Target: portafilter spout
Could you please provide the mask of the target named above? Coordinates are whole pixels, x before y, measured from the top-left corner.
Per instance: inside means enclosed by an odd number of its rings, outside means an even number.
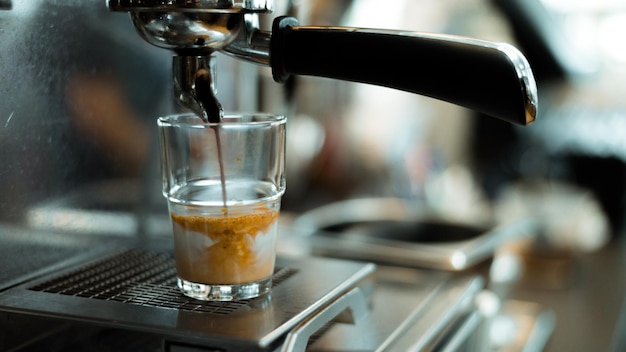
[[[215,83],[216,69],[216,56],[212,53],[207,55],[177,55],[173,57],[173,65],[172,69],[173,75],[174,91],[179,104],[192,110],[206,122],[220,122],[223,116],[223,109],[216,96],[217,91]]]
[[[172,68],[175,96],[181,105],[190,109],[208,122],[217,122],[221,120],[223,113],[221,105],[216,97],[215,68],[215,52],[223,49],[234,41],[240,33],[244,32],[241,28],[244,24],[243,15],[247,13],[266,12],[270,10],[263,1],[247,2],[243,4],[220,0],[191,1],[183,0],[108,0],[108,8],[113,11],[126,11],[130,13],[132,22],[142,38],[153,45],[175,51]]]
[[[176,52],[174,75],[177,96],[181,104],[203,115],[221,114],[221,108],[215,96],[213,53],[218,51],[262,65],[271,66],[275,81],[284,82],[291,74],[317,76],[378,85],[415,93],[456,104],[515,124],[526,125],[534,121],[537,111],[537,88],[529,63],[519,51],[511,45],[446,35],[398,31],[340,27],[300,26],[296,19],[291,17],[280,17],[274,20],[271,32],[260,31],[257,14],[272,12],[272,0],[108,0],[108,7],[114,11],[128,11],[137,30],[144,39],[153,44]]]

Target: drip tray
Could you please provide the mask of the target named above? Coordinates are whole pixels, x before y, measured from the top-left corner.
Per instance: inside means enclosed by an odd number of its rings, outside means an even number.
[[[172,308],[184,311],[191,311],[225,315],[233,313],[238,309],[250,304],[249,300],[222,302],[211,302],[196,300],[183,295],[179,291],[176,286],[176,272],[171,255],[160,253],[153,253],[137,250],[129,250],[122,253],[28,288],[27,290],[126,303],[161,308]],[[273,287],[277,286],[288,277],[296,273],[297,269],[287,268],[277,268],[273,277]]]
[[[307,327],[305,322],[315,316],[320,316],[329,321],[343,311],[350,311],[355,315],[367,314],[367,297],[371,295],[375,266],[371,264],[314,258],[292,260],[287,258],[278,258],[271,295],[248,300],[225,302],[204,302],[181,295],[175,286],[175,269],[171,253],[141,249],[126,249],[12,288],[0,294],[0,311],[52,318],[159,335],[170,343],[182,343],[228,350],[269,351],[281,345],[291,329]]]
[[[253,299],[228,302],[205,302],[183,296],[175,286],[175,272],[171,240],[155,239],[137,245],[123,237],[82,236],[0,227],[3,268],[19,268],[5,275],[0,285],[0,349],[50,350],[49,346],[85,346],[79,349],[91,350],[96,345],[117,347],[103,350],[134,351],[139,344],[169,351],[318,351],[431,350],[435,347],[450,347],[449,343],[469,339],[457,330],[471,333],[476,329],[458,328],[476,324],[473,300],[483,287],[481,278],[407,268],[389,267],[340,259],[278,256],[271,295]],[[63,261],[42,254],[63,253]]]

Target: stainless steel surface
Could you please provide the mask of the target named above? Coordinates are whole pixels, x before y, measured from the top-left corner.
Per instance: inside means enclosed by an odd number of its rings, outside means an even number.
[[[530,218],[522,218],[507,224],[469,223],[435,216],[402,199],[355,199],[329,204],[309,211],[296,218],[291,225],[293,236],[287,237],[284,241],[293,241],[310,250],[313,254],[373,261],[398,265],[422,267],[442,270],[463,271],[491,257],[500,247],[519,241],[528,240],[537,234],[537,224]]]
[[[449,338],[456,335],[450,333],[457,328],[453,325],[460,320],[466,322],[466,314],[471,316],[475,308],[475,301],[476,297],[483,288],[483,284],[482,280],[474,280],[464,286],[460,285],[447,292],[441,292],[437,300],[433,301],[429,311],[425,314],[421,316],[419,321],[406,333],[400,345],[398,350],[413,351],[436,349],[438,345],[445,345]]]
[[[626,246],[623,239],[618,239],[610,245],[591,253],[567,253],[568,263],[565,271],[563,267],[563,255],[536,254],[542,262],[529,262],[525,268],[523,277],[511,287],[507,295],[508,299],[532,302],[552,311],[556,320],[553,331],[545,346],[545,351],[554,352],[570,350],[592,351],[610,351],[623,338],[625,333],[620,324],[626,313],[622,306],[626,292]]]
[[[461,350],[467,346],[468,340],[471,339],[473,334],[476,334],[476,331],[480,329],[480,325],[482,322],[483,318],[479,312],[471,312],[465,319],[458,328],[456,333],[447,341],[441,346],[441,351],[448,352],[457,351]]]
[[[171,281],[174,274],[171,253],[157,251],[160,245],[153,244],[153,249],[115,254],[111,252],[85,262],[57,271],[53,275],[31,281],[4,291],[0,295],[0,307],[2,311],[92,324],[160,335],[169,340],[210,347],[251,350],[270,350],[280,344],[282,338],[300,323],[313,319],[333,302],[350,291],[349,300],[337,302],[337,315],[347,307],[361,309],[366,306],[365,300],[371,293],[371,278],[375,267],[370,264],[319,259],[278,259],[277,266],[294,270],[274,286],[271,295],[252,300],[226,303],[208,303],[180,297]],[[114,264],[120,255],[127,257],[123,261],[133,266],[133,270],[124,270],[124,264]],[[335,316],[323,314],[322,319],[329,320]],[[307,336],[294,336],[299,343]],[[363,312],[354,312],[363,317]],[[72,285],[62,284],[65,280]],[[142,264],[136,266],[136,259]]]
[[[347,351],[351,350],[368,351],[426,351],[435,350],[439,343],[447,343],[459,333],[455,323],[464,320],[468,314],[476,311],[474,300],[483,287],[483,281],[475,276],[456,278],[425,271],[387,267],[382,267],[378,273],[372,306],[372,312],[362,324],[353,325],[337,324],[331,327],[317,340],[310,346],[309,351]],[[475,328],[469,334],[457,336],[462,339],[478,332]]]
[[[77,264],[111,251],[116,250],[119,239],[115,237],[105,236],[85,236],[81,234],[71,234],[66,232],[38,231],[14,225],[2,224],[0,228],[0,259],[2,270],[0,274],[0,292],[23,283],[29,280],[64,269],[68,266]]]
[[[500,44],[499,49],[507,55],[520,80],[519,85],[524,97],[524,108],[526,119],[526,124],[529,124],[535,121],[538,111],[538,98],[537,85],[531,69],[531,65],[521,52],[513,46],[506,44]]]
[[[134,30],[126,15],[110,13],[101,0],[90,0],[70,3],[63,1],[36,0],[32,1],[12,1],[12,9],[0,12],[0,50],[3,54],[0,63],[0,76],[2,96],[0,107],[0,158],[2,162],[0,177],[0,220],[23,224],[26,209],[40,202],[61,196],[85,183],[104,179],[140,177],[151,172],[150,158],[155,117],[173,111],[169,68],[170,54],[148,45],[137,35],[129,36]],[[125,127],[112,134],[112,126],[119,123]]]
[[[317,332],[334,319],[347,312],[349,316],[347,321],[342,320],[343,323],[347,322],[354,325],[360,325],[368,314],[369,309],[361,291],[357,287],[337,299],[325,307],[316,315],[314,319],[309,319],[293,329],[288,333],[281,349],[282,352],[297,351],[304,351],[308,344],[312,335]]]
[[[135,11],[131,12],[132,21],[141,36],[148,42],[156,46],[177,51],[198,51],[209,52],[223,49],[227,45],[234,40],[244,23],[242,14],[216,14],[209,11],[205,12],[175,12],[177,9],[172,9],[165,15],[161,12],[141,12]]]
[[[132,179],[100,181],[77,187],[72,191],[61,196],[36,203],[27,209],[24,216],[24,224],[29,228],[41,230],[68,233],[91,237],[95,235],[113,235],[130,237],[171,236],[171,226],[167,211],[167,205],[164,201],[158,202],[145,198],[144,191],[162,200],[159,183],[153,187],[142,185],[140,180]]]
[[[244,14],[243,19],[244,23],[242,29],[234,39],[223,50],[224,53],[228,54],[240,59],[257,64],[266,66],[270,66],[270,36],[268,32],[259,29],[260,25],[258,16],[255,14]]]
[[[456,277],[436,272],[385,267],[376,273],[372,264],[322,258],[293,258],[279,257],[273,290],[269,296],[246,301],[220,302],[197,301],[184,296],[175,287],[175,273],[169,240],[154,240],[151,245],[135,247],[126,239],[107,238],[108,246],[97,247],[98,251],[86,251],[105,237],[90,237],[92,241],[82,242],[78,236],[20,229],[17,238],[31,237],[31,246],[41,242],[44,235],[48,238],[63,236],[77,254],[64,256],[53,267],[47,262],[40,262],[48,269],[35,276],[15,272],[21,279],[4,280],[7,284],[0,293],[0,313],[51,320],[60,322],[121,330],[137,333],[137,339],[144,333],[173,345],[185,344],[202,348],[217,347],[228,350],[271,351],[278,347],[285,351],[321,350],[344,351],[357,347],[367,350],[404,350],[403,344],[420,342],[429,348],[443,342],[469,338],[476,330],[468,329],[461,336],[456,335],[458,325],[476,310],[475,298],[483,288],[483,281],[476,276]],[[57,335],[61,342],[71,343],[72,337],[57,331],[49,331],[50,336]],[[3,248],[15,248],[15,243],[3,241]],[[2,260],[14,260],[10,255]],[[3,227],[2,231],[16,231]]]
[[[148,1],[128,0],[107,0],[108,7],[113,11],[123,11],[130,12],[134,25],[144,39],[154,45],[176,51],[199,50],[204,52],[224,49],[225,45],[232,48],[224,50],[244,59],[259,63],[269,64],[269,34],[259,31],[258,19],[255,13],[268,13],[274,10],[273,0],[263,0],[207,1],[199,2],[152,0]]]
[[[295,246],[316,255],[324,255],[413,266],[455,271],[465,270],[491,257],[500,246],[532,238],[537,232],[536,223],[528,218],[497,226],[485,223],[469,223],[438,217],[403,200],[393,198],[377,199],[358,199],[326,205],[299,216],[293,221],[285,221],[285,230],[278,247],[286,248],[286,255]],[[169,236],[169,223],[165,206],[154,206],[143,216],[137,216],[133,203],[139,201],[138,184],[127,182],[103,182],[79,189],[60,198],[39,204],[27,211],[27,224],[33,228],[89,234],[113,234],[133,236],[140,227],[152,235]],[[332,227],[343,227],[339,232]]]
[[[219,12],[260,11],[265,12],[273,10],[273,0],[209,0],[199,1],[177,0],[108,0],[108,5],[112,10],[119,11],[140,11],[144,10],[163,11],[188,11],[192,12],[199,11],[205,11],[209,9]]]
[[[503,351],[543,351],[550,338],[554,331],[557,322],[556,317],[553,311],[536,303],[516,300],[508,300],[503,302],[499,312],[494,316],[490,318],[488,329],[489,339],[494,350]]]

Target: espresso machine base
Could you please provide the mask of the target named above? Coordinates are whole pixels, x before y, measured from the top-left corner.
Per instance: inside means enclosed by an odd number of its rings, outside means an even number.
[[[168,249],[168,241],[156,240],[149,247],[129,245],[127,239],[116,237],[103,241],[101,236],[70,236],[63,234],[67,251],[64,260],[47,263],[38,270],[9,278],[10,270],[3,279],[0,294],[0,324],[5,324],[2,349],[30,351],[42,346],[105,344],[109,335],[116,345],[112,350],[137,350],[138,342],[144,346],[138,350],[152,350],[150,346],[167,351],[321,351],[369,350],[414,348],[427,350],[457,341],[469,341],[478,329],[480,318],[474,306],[475,298],[484,286],[479,277],[453,277],[420,270],[382,267],[377,270],[374,264],[325,258],[301,257],[296,258],[278,257],[271,295],[250,300],[225,302],[204,302],[185,297],[175,287],[174,259]],[[4,265],[11,261],[16,269],[20,265],[19,251],[40,242],[39,249],[60,250],[49,245],[56,233],[4,227],[4,249],[13,248],[2,260]],[[71,251],[82,255],[72,257]]]

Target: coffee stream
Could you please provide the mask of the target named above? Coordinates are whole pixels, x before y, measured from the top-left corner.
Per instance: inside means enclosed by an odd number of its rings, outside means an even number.
[[[227,215],[228,213],[227,201],[226,186],[223,157],[222,150],[220,132],[220,125],[212,127],[214,128],[216,144],[217,148],[218,160],[220,175],[221,186],[222,190],[223,210],[224,215]]]
[[[210,128],[214,130],[215,135],[216,145],[220,174],[220,178],[222,191],[223,209],[224,216],[228,214],[227,202],[226,185],[223,157],[220,133],[220,124],[223,120],[223,110],[221,105],[215,96],[213,86],[213,82],[211,72],[207,69],[203,68],[196,71],[195,86],[196,94],[202,108],[202,112],[201,117],[205,123],[214,123],[215,125]]]

